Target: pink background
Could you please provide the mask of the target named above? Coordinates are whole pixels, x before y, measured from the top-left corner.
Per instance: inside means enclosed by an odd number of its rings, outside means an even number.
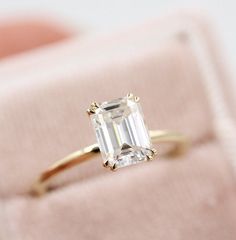
[[[67,30],[54,25],[37,22],[18,22],[0,27],[5,36],[13,36],[11,40],[17,39],[18,47],[13,49],[8,37],[1,43],[0,84],[0,160],[0,175],[3,180],[0,185],[1,206],[0,217],[0,234],[6,239],[136,239],[234,239],[236,218],[235,193],[235,176],[226,151],[213,126],[215,121],[212,107],[209,101],[209,93],[205,86],[201,70],[189,44],[189,39],[176,37],[168,38],[160,44],[159,38],[178,21],[192,22],[203,35],[221,83],[221,90],[231,114],[235,117],[233,96],[228,85],[229,78],[222,62],[220,53],[207,23],[196,16],[175,16],[164,19],[160,19],[139,27],[109,36],[88,37],[84,35],[75,35]],[[160,128],[177,130],[186,134],[192,140],[192,148],[183,158],[173,161],[161,158],[148,164],[142,164],[113,173],[108,172],[102,168],[100,157],[68,172],[57,181],[56,185],[61,187],[42,198],[33,198],[28,194],[31,184],[37,175],[51,163],[69,153],[96,141],[85,111],[92,100],[101,101],[125,95],[128,91],[140,96],[147,123],[150,129]],[[15,30],[24,27],[25,31]]]

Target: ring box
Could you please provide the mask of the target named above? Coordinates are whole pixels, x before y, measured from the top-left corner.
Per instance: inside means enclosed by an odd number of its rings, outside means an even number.
[[[11,239],[49,239],[53,237],[59,239],[208,239],[234,239],[235,233],[236,212],[233,167],[235,143],[235,109],[229,77],[224,65],[215,40],[207,23],[198,16],[178,15],[157,20],[129,30],[109,36],[74,36],[60,42],[7,58],[0,63],[0,110],[0,155],[1,161],[0,174],[5,181],[0,186],[0,191],[3,211],[2,216],[4,227],[1,234]],[[94,142],[95,137],[85,111],[93,100],[102,101],[123,96],[129,92],[133,92],[141,98],[145,118],[149,129],[173,129],[184,133],[191,139],[192,145],[188,153],[180,159],[173,161],[161,158],[146,164],[140,164],[111,174],[101,167],[102,162],[100,157],[67,172],[55,184],[61,187],[42,198],[36,199],[28,195],[29,189],[36,176],[50,164],[71,152]]]

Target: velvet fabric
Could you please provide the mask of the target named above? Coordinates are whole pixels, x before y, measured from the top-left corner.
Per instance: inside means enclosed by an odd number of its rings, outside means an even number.
[[[229,107],[231,115],[235,117],[233,98],[229,85],[229,78],[222,62],[218,60],[220,56],[216,43],[206,22],[197,16],[175,16],[157,20],[142,26],[109,36],[73,35],[68,34],[66,29],[61,29],[63,40],[55,34],[55,42],[13,56],[12,45],[5,44],[9,54],[0,63],[0,174],[1,178],[0,185],[0,238],[17,240],[82,239],[141,239],[205,239],[209,240],[234,239],[236,234],[236,209],[235,178],[231,162],[222,140],[214,128],[215,116],[209,96],[210,89],[206,87],[201,67],[186,38],[181,35],[166,36],[166,32],[178,22],[185,23],[192,23],[203,36],[204,42],[210,54],[210,59],[220,80],[223,101]],[[121,169],[114,173],[102,168],[100,157],[78,166],[59,177],[55,182],[56,190],[40,198],[36,198],[29,195],[31,185],[40,172],[53,162],[71,152],[95,142],[95,137],[85,110],[93,100],[102,101],[122,96],[131,91],[140,97],[146,121],[149,129],[172,129],[185,133],[191,140],[191,146],[186,155],[174,160],[160,157],[149,163]],[[42,46],[45,34],[42,30]],[[155,146],[161,151],[162,145]],[[29,48],[22,43],[23,49]],[[0,48],[4,49],[4,41]]]

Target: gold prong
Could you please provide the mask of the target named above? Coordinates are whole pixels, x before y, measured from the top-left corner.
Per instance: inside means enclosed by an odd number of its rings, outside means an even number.
[[[148,160],[153,160],[154,156],[157,155],[157,150],[153,148],[152,150],[151,148],[151,152],[148,156],[147,154],[147,160],[150,161]]]
[[[109,168],[113,171],[116,171],[117,169],[117,165],[115,163]]]
[[[92,102],[89,109],[87,111],[88,115],[94,114],[96,110],[97,108],[98,110],[99,106],[97,102]]]
[[[153,154],[153,156],[157,155],[157,150],[154,148],[151,149],[151,150]]]
[[[134,97],[135,102],[139,102],[140,100],[141,99],[137,96]]]
[[[140,98],[137,96],[136,96],[132,93],[128,93],[127,96],[127,98],[134,101],[135,102],[139,102]]]
[[[92,112],[91,109],[87,109],[87,114],[89,115],[94,114],[93,110]]]
[[[109,161],[107,160],[103,162],[103,165],[106,169],[109,165]]]
[[[147,161],[149,161],[153,160],[153,155],[147,155]]]
[[[127,96],[127,98],[132,99],[134,98],[134,94],[132,93],[128,93]]]
[[[99,108],[99,104],[96,102],[92,102],[90,108],[91,108],[95,110],[98,108]]]

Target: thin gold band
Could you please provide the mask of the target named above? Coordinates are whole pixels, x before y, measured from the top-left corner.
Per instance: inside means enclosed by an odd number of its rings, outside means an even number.
[[[41,195],[50,189],[49,184],[51,179],[56,176],[60,173],[72,167],[92,158],[95,155],[100,152],[98,144],[94,144],[75,152],[60,160],[56,162],[41,174],[38,179],[33,186],[32,193],[36,195]],[[184,152],[186,148],[187,144],[187,140],[185,136],[179,133],[172,132],[163,130],[157,130],[155,131],[150,131],[150,136],[153,143],[173,143],[174,147],[170,149],[167,154],[169,156],[175,156],[180,154]]]

